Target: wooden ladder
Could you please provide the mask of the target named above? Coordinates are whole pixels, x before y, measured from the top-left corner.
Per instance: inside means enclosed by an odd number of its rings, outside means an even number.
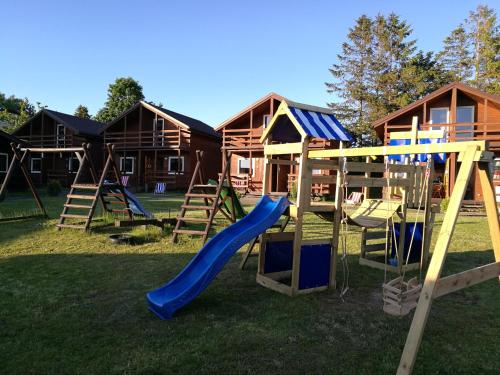
[[[223,207],[226,200],[220,197],[225,179],[231,187],[231,183],[229,175],[230,159],[231,154],[228,152],[223,152],[224,166],[223,171],[216,186],[205,182],[201,164],[203,156],[203,151],[197,150],[196,153],[197,162],[186,194],[173,232],[173,243],[177,242],[179,234],[196,235],[202,236],[203,244],[207,240],[209,232],[216,214],[220,212],[233,223],[236,221],[236,216],[233,197],[229,193],[226,199],[231,198],[233,210],[230,212],[226,212]],[[198,223],[206,225],[203,230],[185,229],[180,228],[187,223]],[[205,218],[186,216],[186,213],[192,210],[205,211]],[[192,198],[204,200],[202,205],[191,202]]]
[[[66,228],[81,229],[88,231],[96,209],[98,201],[100,200],[104,208],[109,211],[115,212],[115,210],[109,210],[107,206],[110,202],[103,199],[109,195],[119,199],[125,207],[119,212],[127,212],[130,218],[132,217],[127,199],[124,190],[118,170],[114,161],[114,149],[113,145],[107,144],[108,156],[103,171],[99,179],[97,177],[97,172],[90,156],[88,144],[83,144],[83,155],[78,152],[76,154],[80,162],[79,168],[72,184],[57,225],[58,229]],[[88,166],[93,183],[80,183],[84,170]],[[114,173],[116,182],[111,185],[105,184],[105,180],[110,168]],[[115,188],[121,193],[109,193],[109,188]],[[73,222],[66,222],[67,219],[73,219]],[[68,212],[75,210],[76,212]]]

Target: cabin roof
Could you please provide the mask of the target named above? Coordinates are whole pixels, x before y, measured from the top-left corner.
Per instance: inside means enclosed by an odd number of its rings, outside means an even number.
[[[79,117],[56,111],[44,108],[37,113],[14,132],[16,133],[30,122],[37,117],[42,115],[42,113],[46,115],[65,126],[73,130],[77,134],[96,136],[100,134],[104,130],[105,124],[94,120],[88,119],[79,118]]]
[[[107,124],[104,130],[110,127],[126,115],[141,106],[159,115],[168,118],[177,125],[183,128],[197,131],[217,138],[222,137],[211,126],[199,120],[164,108],[144,101],[139,101],[124,112],[114,120]]]
[[[459,89],[464,92],[490,100],[500,105],[500,97],[495,95],[484,92],[462,83],[458,82],[452,82],[431,93],[416,101],[400,109],[389,114],[374,122],[372,125],[374,128],[378,127],[386,122],[391,120],[403,114],[416,108],[424,103],[445,93],[455,88]]]
[[[26,142],[18,138],[17,137],[2,130],[0,130],[0,138],[3,138],[11,142],[13,142],[17,144],[26,144]]]
[[[269,93],[243,109],[223,122],[214,129],[217,131],[219,131],[230,123],[241,117],[253,109],[259,106],[269,100],[274,99],[282,101],[286,99],[282,96],[273,92]]]
[[[338,120],[334,115],[331,109],[322,107],[313,106],[295,102],[285,99],[281,104],[267,129],[265,131],[261,138],[262,143],[266,139],[272,128],[280,115],[287,115],[295,126],[298,127],[299,132],[306,136],[328,140],[332,140],[349,142],[353,142],[353,138],[351,135]]]

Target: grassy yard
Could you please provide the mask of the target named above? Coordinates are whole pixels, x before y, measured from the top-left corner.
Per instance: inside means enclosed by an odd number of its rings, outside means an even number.
[[[343,302],[335,291],[290,298],[257,285],[255,281],[256,258],[252,258],[244,272],[238,269],[240,254],[236,255],[204,293],[169,321],[160,321],[147,310],[145,294],[177,274],[201,246],[200,240],[183,237],[178,245],[170,242],[171,227],[164,230],[135,228],[131,231],[141,242],[134,246],[117,246],[109,243],[107,235],[120,231],[108,225],[110,218],[94,223],[95,229],[91,234],[68,230],[57,232],[54,226],[64,199],[43,197],[52,220],[32,219],[0,223],[0,373],[188,373],[305,373],[384,374],[395,373],[412,317],[396,318],[383,314],[381,296],[382,272],[357,265],[360,233],[352,227],[349,237],[350,290]],[[421,374],[500,374],[500,313],[500,285],[496,279],[442,298],[434,303],[414,372]],[[460,217],[445,270],[448,274],[493,261],[486,218]],[[147,208],[158,214],[174,216],[183,196],[155,197],[149,193],[139,196]],[[0,206],[0,215],[17,215],[30,212],[34,204],[27,194],[11,195]],[[304,229],[308,237],[327,236],[331,231],[331,224],[309,215]],[[215,230],[221,230],[227,223],[219,219]],[[443,218],[438,216],[435,235]]]

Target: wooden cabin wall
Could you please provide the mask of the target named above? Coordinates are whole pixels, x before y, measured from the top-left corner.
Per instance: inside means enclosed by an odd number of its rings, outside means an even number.
[[[194,170],[196,163],[196,150],[200,150],[204,151],[204,154],[202,167],[204,172],[205,178],[211,178],[217,180],[218,175],[221,171],[222,160],[221,147],[221,139],[219,138],[212,137],[208,135],[196,132],[191,132],[189,159],[189,164],[185,159],[186,166],[189,166],[190,173]]]

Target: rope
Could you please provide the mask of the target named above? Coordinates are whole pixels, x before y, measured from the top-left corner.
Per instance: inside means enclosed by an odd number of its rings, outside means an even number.
[[[390,219],[388,214],[389,212],[389,206],[386,206],[386,236],[384,256],[384,284],[388,283],[387,282],[387,278],[388,256],[388,250],[389,236],[388,234],[390,229],[389,226],[389,220],[392,224],[392,232],[394,235],[394,223],[391,216]],[[384,162],[385,164],[385,170],[384,172],[386,176],[387,188],[387,192],[390,198],[390,178],[389,161],[389,157],[385,156]],[[396,241],[394,241],[396,248],[397,246]],[[397,255],[397,249],[396,252]]]
[[[341,230],[342,234],[341,238],[342,246],[342,255],[341,259],[343,272],[343,280],[340,297],[344,302],[344,297],[347,293],[349,289],[349,269],[347,259],[347,240],[348,224],[347,215],[343,209],[343,205],[345,201],[347,194],[348,188],[346,179],[348,172],[346,165],[347,160],[344,156],[343,160],[342,171],[343,177],[342,186],[343,190],[343,195],[342,204],[340,208],[342,217],[341,218]]]
[[[431,155],[428,153],[427,158],[425,173],[424,177],[420,180],[420,193],[417,210],[411,236],[404,268],[403,269],[403,281],[405,276],[406,270],[408,264],[412,249],[416,228],[420,213],[421,209],[424,192],[427,192],[429,186],[428,182],[430,174]],[[424,209],[427,209],[427,200],[426,200]],[[422,247],[421,251],[423,251],[423,241],[422,243]]]

